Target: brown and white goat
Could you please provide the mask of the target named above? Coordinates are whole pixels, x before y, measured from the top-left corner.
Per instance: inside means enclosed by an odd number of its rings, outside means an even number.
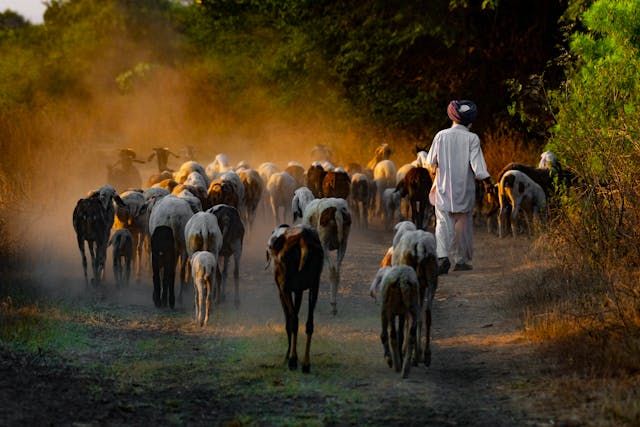
[[[531,234],[531,226],[528,216],[537,217],[543,222],[546,218],[546,197],[543,188],[525,173],[517,170],[510,170],[503,174],[498,186],[498,198],[500,206],[498,218],[498,231],[499,237],[503,237],[507,226],[508,218],[510,215],[511,229],[514,237],[517,237],[517,220],[521,209],[524,209],[524,218],[527,225],[528,233]]]
[[[407,379],[411,366],[411,359],[417,345],[417,331],[418,319],[420,315],[419,282],[414,269],[408,266],[383,267],[379,269],[370,289],[371,296],[377,299],[381,297],[381,316],[382,330],[380,336],[384,351],[384,357],[389,367],[393,367],[397,373],[402,371],[402,377]],[[407,320],[408,343],[406,352],[402,352],[404,342],[405,324]],[[390,337],[391,345],[391,351],[389,347],[389,328],[391,332]],[[395,318],[398,318],[398,329],[396,329]]]

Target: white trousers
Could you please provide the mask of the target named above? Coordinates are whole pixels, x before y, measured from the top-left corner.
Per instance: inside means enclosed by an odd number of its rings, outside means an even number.
[[[472,212],[452,213],[440,210],[436,208],[436,228],[435,232],[437,247],[437,258],[450,257],[454,263],[471,263],[473,252],[473,221]]]

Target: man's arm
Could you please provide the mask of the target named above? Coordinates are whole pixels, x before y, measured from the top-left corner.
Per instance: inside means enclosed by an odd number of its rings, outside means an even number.
[[[480,145],[480,140],[476,135],[472,141],[470,147],[470,165],[474,173],[475,179],[480,180],[484,180],[490,178]]]

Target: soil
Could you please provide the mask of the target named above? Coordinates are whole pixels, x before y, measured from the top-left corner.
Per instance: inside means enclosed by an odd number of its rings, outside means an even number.
[[[0,425],[153,425],[157,424],[222,425],[457,425],[503,426],[551,424],[555,422],[531,410],[544,368],[534,353],[535,347],[524,339],[519,319],[503,307],[511,288],[523,273],[522,259],[531,242],[526,239],[501,239],[476,229],[474,270],[440,276],[433,317],[432,365],[413,367],[407,380],[386,366],[379,338],[379,308],[368,294],[369,285],[392,238],[391,232],[353,230],[344,264],[336,317],[330,314],[327,282],[323,277],[311,352],[311,374],[288,370],[282,360],[287,346],[282,314],[271,271],[264,269],[264,250],[269,228],[264,226],[252,231],[241,265],[241,308],[234,308],[231,298],[214,308],[208,327],[198,328],[193,321],[192,293],[188,289],[183,305],[171,310],[153,307],[149,275],[118,293],[109,279],[100,290],[84,290],[79,258],[55,279],[63,282],[34,317],[39,333],[22,345],[10,341],[0,342]],[[299,353],[304,349],[304,326],[300,327]],[[301,314],[301,326],[306,319],[306,297]]]

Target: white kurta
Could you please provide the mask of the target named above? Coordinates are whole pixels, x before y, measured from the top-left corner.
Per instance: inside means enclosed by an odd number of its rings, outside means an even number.
[[[470,132],[466,126],[455,124],[450,128],[440,131],[435,136],[427,157],[428,166],[432,169],[436,169],[436,178],[430,194],[430,201],[438,209],[445,212],[456,213],[471,212],[475,201],[475,184],[474,179],[482,180],[490,176],[481,150],[479,137],[474,133]]]

